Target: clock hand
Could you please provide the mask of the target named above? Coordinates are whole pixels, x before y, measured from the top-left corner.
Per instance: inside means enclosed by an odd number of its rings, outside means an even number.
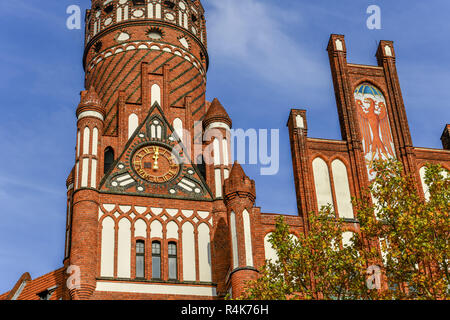
[[[154,147],[154,151],[155,151],[153,158],[155,162],[154,163],[153,169],[156,170],[160,169],[159,168],[158,166],[159,152],[159,147]]]

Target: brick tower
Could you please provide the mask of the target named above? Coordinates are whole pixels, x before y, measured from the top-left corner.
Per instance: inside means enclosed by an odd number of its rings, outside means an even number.
[[[194,141],[201,141],[196,153],[202,154],[202,123],[209,106],[213,106],[208,124],[226,134],[232,125],[228,115],[223,119],[223,106],[217,113],[217,99],[211,104],[205,100],[206,74],[208,63],[204,10],[199,0],[192,1],[174,0],[115,0],[105,1],[93,0],[91,9],[87,10],[84,62],[86,91],[81,93],[81,101],[76,113],[78,121],[76,157],[74,169],[68,179],[68,217],[65,267],[79,266],[80,283],[68,290],[71,299],[194,297],[211,298],[216,296],[215,275],[211,260],[214,253],[210,246],[214,223],[213,202],[219,198],[218,215],[226,212],[221,193],[227,165],[223,160],[212,166],[194,164]],[[213,158],[228,158],[228,141],[211,141]],[[210,191],[209,179],[214,176],[214,166],[221,170],[219,179],[212,178],[215,194]]]
[[[73,167],[67,179],[67,218],[64,266],[33,281],[28,273],[24,273],[13,288],[0,296],[0,300],[79,299],[222,299],[228,294],[235,298],[243,294],[246,282],[258,277],[258,272],[267,260],[277,260],[277,255],[269,240],[276,227],[278,213],[261,213],[261,208],[255,207],[256,187],[238,162],[232,165],[231,133],[232,120],[218,98],[209,103],[205,97],[208,58],[204,10],[199,0],[92,0],[92,8],[86,12],[86,34],[83,60],[85,71],[85,88],[76,111],[77,137]],[[330,203],[349,230],[343,234],[343,241],[350,241],[353,232],[359,232],[359,221],[350,198],[358,197],[373,178],[373,160],[395,158],[403,162],[406,171],[414,174],[425,198],[428,191],[424,183],[426,162],[438,163],[450,170],[450,125],[446,125],[442,137],[443,150],[413,147],[396,67],[396,55],[392,41],[381,41],[377,52],[378,66],[352,64],[347,61],[347,48],[343,35],[331,35],[328,46],[329,57],[342,136],[342,140],[328,140],[308,137],[307,110],[292,109],[288,122],[298,207],[298,216],[283,215],[293,237],[301,237],[308,232],[307,215]]]

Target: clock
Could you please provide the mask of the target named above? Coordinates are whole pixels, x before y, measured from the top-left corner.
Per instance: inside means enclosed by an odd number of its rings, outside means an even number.
[[[142,179],[147,182],[158,184],[168,182],[174,179],[179,175],[181,168],[177,160],[170,150],[165,147],[157,145],[148,145],[143,147],[142,147],[135,152],[132,158],[132,166],[137,175]]]

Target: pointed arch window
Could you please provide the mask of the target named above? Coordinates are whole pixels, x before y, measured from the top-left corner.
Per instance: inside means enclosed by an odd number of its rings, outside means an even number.
[[[158,241],[154,241],[152,244],[152,278],[155,279],[161,279],[161,243]]]
[[[136,278],[140,278],[141,279],[145,278],[145,241],[139,239],[136,243]]]
[[[104,156],[104,174],[106,174],[112,166],[114,162],[114,150],[110,147],[109,147],[105,149]]]
[[[178,271],[177,264],[177,244],[173,242],[170,242],[168,246],[168,258],[169,276],[169,280],[176,280],[178,279],[177,274],[177,269]]]

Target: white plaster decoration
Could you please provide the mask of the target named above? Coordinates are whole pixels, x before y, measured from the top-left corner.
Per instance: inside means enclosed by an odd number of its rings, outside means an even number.
[[[120,278],[131,278],[131,224],[129,220],[123,217],[119,222],[118,227],[119,225],[118,236],[118,246],[117,277]]]
[[[269,233],[265,236],[264,240],[265,256],[265,257],[266,260],[270,260],[274,263],[278,261],[278,256],[276,250],[272,247],[274,246],[270,243],[269,239],[272,234],[273,233]]]
[[[161,107],[161,89],[159,85],[157,84],[153,84],[151,88],[151,106],[153,106],[156,101]]]
[[[90,186],[95,189],[97,185],[96,186],[97,180],[97,161],[96,159],[92,159],[91,164],[91,182]]]
[[[198,228],[198,237],[199,259],[199,275],[200,281],[207,282],[212,282],[211,254],[210,249],[210,228],[203,222]]]
[[[151,238],[163,238],[162,228],[163,229],[161,222],[157,221],[159,220],[155,220],[151,223],[150,228],[151,234]]]
[[[203,219],[206,219],[209,215],[210,213],[206,211],[199,211],[197,212],[199,216]]]
[[[147,225],[144,220],[140,219],[136,221],[134,226],[135,230],[135,237],[138,237],[147,238]]]
[[[147,210],[147,208],[145,207],[135,206],[135,210],[140,214],[142,214],[146,212]]]
[[[246,265],[249,266],[253,267],[253,253],[252,244],[251,229],[251,225],[250,216],[247,210],[244,210],[243,213],[244,238],[245,242],[246,258]]]
[[[115,206],[115,204],[103,204],[103,208],[108,212],[112,212],[110,211],[114,210]]]
[[[131,209],[133,207],[126,205],[124,206],[119,206],[120,210],[124,213],[128,213]]]
[[[233,269],[235,269],[239,267],[238,251],[238,247],[236,225],[236,216],[234,212],[231,212],[230,216],[231,232],[232,247],[233,263]]]
[[[114,228],[115,224],[113,219],[107,216],[102,223],[101,248],[101,268],[100,275],[103,277],[114,277],[114,266],[115,236],[115,232]]]
[[[160,215],[162,213],[163,209],[161,208],[151,208],[151,211],[156,215]]]
[[[194,213],[194,211],[192,210],[182,210],[182,214],[187,218],[191,217]]]
[[[318,205],[319,211],[322,206],[326,206],[329,204],[333,205],[333,201],[329,174],[328,167],[324,160],[320,158],[316,158],[313,162],[314,181],[315,183],[316,194]]]
[[[177,215],[179,211],[178,209],[166,209],[166,211],[169,215],[173,217]]]
[[[90,131],[89,127],[85,127],[84,129],[83,136],[83,154],[85,155],[89,154],[90,142]]]
[[[179,229],[177,224],[173,221],[172,221],[168,223],[166,229],[167,229],[167,233],[166,235],[167,239],[177,239],[178,241],[178,229]]]
[[[351,200],[351,196],[349,184],[347,168],[343,162],[339,160],[334,160],[332,163],[332,169],[334,185],[335,193],[336,195],[337,209],[339,213],[339,217],[343,218],[352,219],[354,218],[353,207]]]
[[[183,281],[196,281],[196,262],[195,247],[194,226],[189,222],[185,222],[182,227],[182,239],[183,273]]]
[[[89,160],[88,158],[84,158],[82,161],[82,172],[81,187],[83,188],[88,187],[88,183],[89,167]]]
[[[85,111],[81,113],[80,113],[78,117],[78,120],[82,120],[80,119],[87,117],[92,117],[100,119],[102,122],[104,119],[104,118],[102,114],[98,112],[94,111]]]
[[[191,296],[208,297],[216,297],[217,295],[215,287],[188,285],[164,285],[158,284],[136,283],[112,282],[97,281],[96,291],[113,292],[139,293],[148,294],[177,295]]]

